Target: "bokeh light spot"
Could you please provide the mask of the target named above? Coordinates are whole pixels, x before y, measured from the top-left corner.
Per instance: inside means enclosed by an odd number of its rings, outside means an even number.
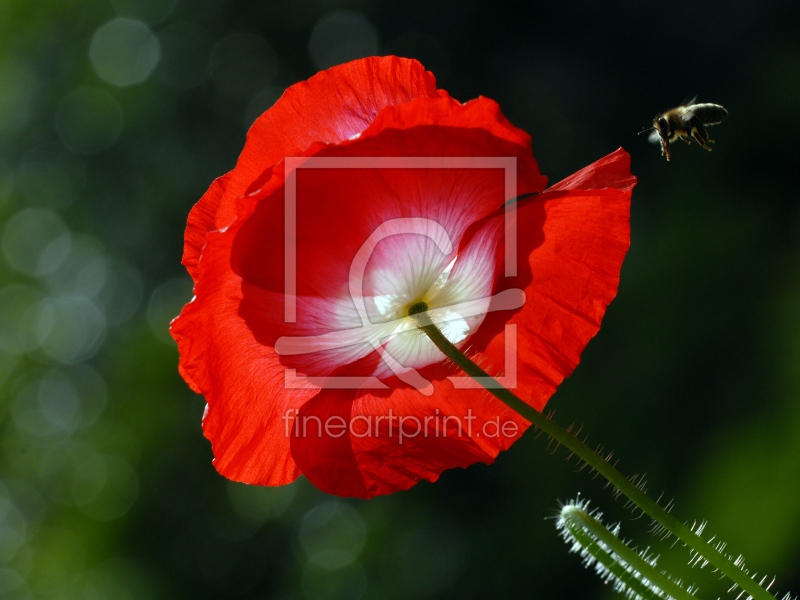
[[[23,316],[42,299],[42,294],[35,288],[29,285],[21,284],[10,284],[0,289],[0,350],[12,354],[21,354],[39,346],[41,340],[30,345],[30,341],[33,336],[23,328]]]
[[[13,507],[19,512],[24,522],[24,540],[21,535],[18,539],[23,539],[24,545],[18,549],[23,553],[30,549],[29,541],[40,532],[47,516],[47,507],[44,499],[35,486],[24,479],[6,479],[0,481],[0,499],[8,500]],[[14,563],[21,567],[22,561],[18,560]],[[17,554],[16,559],[22,558]]]
[[[347,10],[339,10],[331,13],[320,20],[316,23],[312,32],[309,43],[309,53],[317,68],[321,70],[356,59],[378,54],[379,40],[377,30],[365,16],[358,12]]]
[[[80,398],[81,408],[81,427],[88,427],[96,423],[105,409],[108,399],[107,384],[100,374],[91,366],[82,364],[68,367],[66,371]]]
[[[55,118],[56,129],[64,146],[75,153],[86,155],[96,154],[110,147],[121,134],[124,122],[122,108],[113,96],[104,90],[90,87],[79,87],[68,94],[60,101]]]
[[[220,93],[229,97],[245,99],[253,96],[273,81],[277,71],[277,60],[275,52],[266,40],[254,34],[238,32],[230,35],[222,40],[214,47],[209,68],[214,84]]]
[[[73,363],[88,359],[96,352],[104,338],[105,330],[105,317],[101,312],[89,299],[79,296],[61,296],[51,301],[54,318],[49,332],[42,342],[42,349],[48,356],[62,363]]]
[[[367,526],[360,514],[350,505],[336,501],[329,501],[321,504],[308,512],[304,517],[298,534],[300,543],[310,561],[326,569],[339,569],[353,562],[363,548],[367,535]]]
[[[147,310],[147,319],[153,333],[157,338],[173,346],[174,341],[169,332],[169,324],[181,311],[184,305],[192,299],[192,291],[193,283],[189,276],[170,279],[156,288],[151,295]]]
[[[28,600],[33,598],[26,581],[17,571],[7,568],[0,568],[0,596],[5,600]]]
[[[3,252],[9,264],[15,269],[28,275],[38,276],[53,272],[64,260],[70,248],[71,242],[70,233],[63,221],[53,211],[36,208],[28,208],[19,212],[8,221],[4,229],[2,241]]]
[[[111,0],[111,3],[119,16],[124,17],[130,17],[140,19],[152,25],[162,22],[171,14],[178,0]]]
[[[76,390],[69,378],[57,371],[50,371],[40,382],[38,393],[38,403],[41,411],[46,420],[56,428],[74,430],[81,422],[81,403]]]
[[[144,293],[144,286],[141,276],[138,271],[126,264],[118,261],[114,261],[106,264],[106,280],[94,300],[104,312],[109,326],[116,327],[125,323],[133,316],[141,303]]]
[[[27,524],[23,514],[15,506],[7,490],[0,480],[0,563],[5,563],[13,559],[17,554],[26,541],[27,533]]]
[[[159,41],[147,25],[139,20],[124,18],[116,18],[104,24],[93,34],[89,54],[90,60],[100,78],[119,87],[124,87],[140,83],[146,80],[158,64],[160,57]]]
[[[20,338],[22,341],[22,347],[29,351],[39,348],[53,329],[55,318],[55,313],[50,299],[45,297],[30,305],[20,319]]]
[[[49,289],[56,294],[81,296],[92,298],[101,290],[107,279],[107,261],[104,250],[100,244],[94,237],[84,234],[74,234],[69,254],[57,270],[44,277]]]
[[[68,380],[52,377],[47,380],[43,378],[35,379],[23,387],[16,395],[11,406],[11,417],[18,431],[41,438],[69,432],[77,427],[80,417],[80,402],[74,389]]]

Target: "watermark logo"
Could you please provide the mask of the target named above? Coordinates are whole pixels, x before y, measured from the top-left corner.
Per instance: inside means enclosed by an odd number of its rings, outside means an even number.
[[[437,408],[433,414],[421,417],[414,415],[396,415],[390,407],[386,414],[378,415],[357,415],[347,419],[339,415],[329,416],[323,419],[315,415],[299,415],[299,409],[290,409],[282,416],[285,437],[295,436],[301,438],[309,437],[316,438],[326,437],[337,439],[347,435],[357,438],[385,437],[398,440],[400,445],[417,438],[465,438],[469,439],[484,438],[513,438],[519,434],[520,428],[518,423],[510,419],[503,419],[499,416],[476,424],[477,417],[470,408],[463,417],[441,414]]]
[[[368,342],[381,357],[393,374],[425,395],[433,394],[433,385],[415,369],[403,366],[386,349],[377,331],[386,331],[386,323],[373,324],[368,317],[363,288],[365,274],[368,261],[379,242],[391,236],[405,234],[419,234],[430,238],[443,254],[448,255],[455,249],[447,230],[437,222],[427,218],[412,217],[391,219],[379,225],[362,245],[350,265],[348,290],[360,320],[360,327],[306,337],[284,336],[277,341],[275,349],[281,355],[298,355],[326,349],[344,348],[359,342]],[[297,319],[297,303],[290,299],[297,298],[297,172],[303,169],[502,169],[504,176],[504,198],[516,198],[516,157],[287,157],[285,161],[285,273],[284,290],[286,299],[284,321],[293,324]],[[482,315],[490,311],[511,310],[521,307],[526,298],[521,289],[509,289],[488,298],[477,298],[446,307],[432,308],[427,312],[434,323],[444,323],[455,315],[460,319]],[[340,389],[388,389],[378,377],[356,377],[342,376],[314,377],[298,376],[295,369],[286,368],[285,373],[286,389],[313,387]],[[480,382],[465,376],[449,376],[454,387],[462,389],[500,386],[514,389],[517,381],[517,345],[516,326],[508,323],[505,328],[505,364],[503,377]],[[507,278],[517,274],[516,252],[516,215],[511,205],[506,205],[505,222],[504,273]],[[354,431],[350,424],[344,423],[344,430]]]

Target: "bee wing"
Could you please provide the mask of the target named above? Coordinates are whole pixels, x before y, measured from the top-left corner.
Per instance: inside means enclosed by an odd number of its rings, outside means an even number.
[[[696,98],[697,100],[697,95],[696,95],[690,99],[688,99],[688,95],[683,101],[680,106],[689,106],[695,104]]]
[[[647,139],[651,143],[660,143],[660,136],[658,132],[658,131],[653,130],[649,135]]]

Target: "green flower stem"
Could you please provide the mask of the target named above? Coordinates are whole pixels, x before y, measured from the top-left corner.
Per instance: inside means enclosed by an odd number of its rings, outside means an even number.
[[[566,510],[562,510],[561,517],[570,534],[589,552],[611,572],[618,580],[643,598],[661,598],[663,597],[640,579],[635,576],[633,572],[637,572],[657,588],[676,600],[697,600],[697,598],[674,582],[640,556],[596,519],[577,506],[573,506]],[[594,540],[598,540],[612,552],[606,550]]]
[[[775,600],[770,593],[759,585],[724,555],[664,509],[618,471],[600,455],[549,418],[534,409],[501,385],[455,347],[430,320],[426,311],[415,315],[419,323],[419,328],[424,331],[438,348],[468,375],[480,383],[493,395],[535,426],[566,447],[599,473],[654,520],[694,550],[756,600]],[[486,381],[495,382],[487,386]]]
[[[637,579],[623,567],[620,563],[616,561],[613,555],[603,550],[592,538],[588,533],[578,526],[572,525],[570,531],[573,536],[596,560],[604,565],[614,576],[618,580],[624,583],[629,589],[634,591],[637,596],[647,600],[661,600],[661,596]],[[690,596],[692,600],[696,599]],[[681,597],[680,600],[686,600]]]

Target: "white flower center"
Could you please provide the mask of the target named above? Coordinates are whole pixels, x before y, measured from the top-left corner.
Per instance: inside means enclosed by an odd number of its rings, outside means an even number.
[[[418,321],[408,313],[414,304],[425,303],[430,320],[438,326],[448,340],[457,345],[465,341],[481,324],[489,305],[494,273],[494,258],[492,252],[471,252],[461,264],[447,233],[440,225],[427,219],[413,218],[387,221],[366,241],[351,265],[348,289],[352,304],[345,298],[337,300],[333,326],[341,329],[317,336],[280,338],[275,349],[281,354],[299,354],[315,352],[341,352],[340,364],[347,364],[373,351],[379,351],[383,359],[371,375],[380,378],[404,373],[443,360],[443,355],[418,327]],[[353,304],[358,315],[354,320]]]

